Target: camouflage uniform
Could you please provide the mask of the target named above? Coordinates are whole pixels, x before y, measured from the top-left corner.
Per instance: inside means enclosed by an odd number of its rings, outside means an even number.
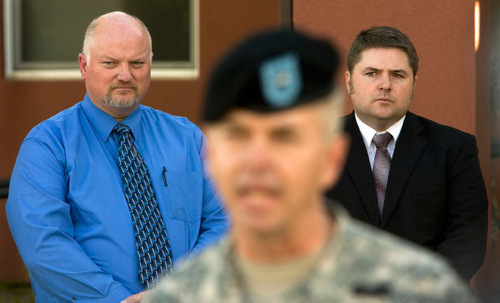
[[[440,257],[410,243],[396,238],[384,232],[373,229],[349,218],[345,210],[335,208],[336,228],[329,242],[323,250],[314,266],[298,285],[283,294],[281,298],[274,302],[402,302],[406,303],[417,302],[435,302],[466,303],[477,302],[470,289]],[[147,299],[147,303],[170,302],[202,303],[207,302],[259,302],[247,293],[235,262],[230,238],[226,238],[222,242],[206,251],[196,258],[187,262],[173,275],[160,283]]]

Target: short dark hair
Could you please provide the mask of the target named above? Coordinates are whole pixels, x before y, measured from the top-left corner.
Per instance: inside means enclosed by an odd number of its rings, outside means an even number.
[[[418,68],[419,59],[416,51],[408,36],[399,30],[393,27],[383,26],[374,26],[366,30],[361,31],[355,39],[350,48],[347,55],[347,64],[349,72],[352,73],[354,67],[361,59],[362,52],[368,49],[375,48],[399,48],[407,54],[409,64],[413,71],[413,75],[416,76]]]

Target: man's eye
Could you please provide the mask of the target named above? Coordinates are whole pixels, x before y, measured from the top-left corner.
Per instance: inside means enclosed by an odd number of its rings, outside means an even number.
[[[370,76],[371,77],[376,75],[376,72],[368,72],[364,75]]]
[[[140,62],[136,61],[138,62],[132,62],[131,65],[135,68],[139,68],[143,66],[144,64],[144,62]]]
[[[298,139],[298,137],[296,133],[292,131],[288,130],[281,130],[274,133],[273,132],[273,137],[274,141],[284,143],[293,143],[297,141]]]
[[[234,140],[240,140],[246,137],[246,132],[241,129],[237,129],[233,128],[234,129],[228,129],[226,132],[227,139],[228,138]]]

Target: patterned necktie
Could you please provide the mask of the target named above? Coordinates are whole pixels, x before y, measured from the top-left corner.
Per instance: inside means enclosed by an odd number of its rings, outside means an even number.
[[[380,215],[382,215],[386,191],[388,177],[390,168],[390,164],[391,158],[387,149],[388,144],[392,139],[392,135],[387,132],[382,134],[378,134],[374,136],[373,141],[377,148],[375,156],[373,170],[373,174],[375,182],[379,212]]]
[[[119,162],[124,188],[125,195],[131,215],[134,227],[139,268],[139,280],[142,286],[148,289],[152,287],[162,276],[168,274],[172,269],[172,264],[170,244],[164,223],[162,219],[153,189],[149,171],[141,155],[134,144],[129,126],[119,123],[112,129],[120,135],[119,148]]]

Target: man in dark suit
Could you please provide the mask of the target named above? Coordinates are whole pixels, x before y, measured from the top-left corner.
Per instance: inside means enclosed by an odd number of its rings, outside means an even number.
[[[357,35],[347,55],[348,70],[345,75],[347,89],[352,101],[354,112],[345,117],[345,130],[351,137],[352,145],[344,171],[339,184],[327,192],[327,196],[339,201],[348,209],[352,216],[424,246],[445,256],[465,280],[469,280],[483,263],[486,247],[488,202],[478,159],[478,153],[474,136],[450,127],[438,124],[408,111],[413,95],[418,67],[418,57],[414,47],[406,35],[397,29],[389,27],[373,27]],[[388,145],[382,146],[371,139],[385,133],[391,134],[382,136]]]

